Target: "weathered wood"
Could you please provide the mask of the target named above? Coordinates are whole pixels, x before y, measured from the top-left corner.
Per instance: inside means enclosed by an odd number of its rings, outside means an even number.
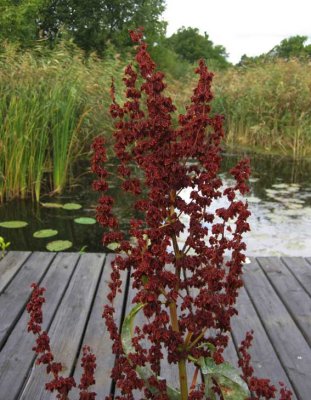
[[[269,281],[268,281],[256,260],[253,258],[251,263],[245,266],[246,272],[244,278],[247,291],[252,301],[264,327],[281,362],[289,378],[299,400],[304,400],[309,398],[311,391],[310,369],[311,361],[311,353],[310,348],[299,330],[289,314],[286,308],[275,292]]]
[[[30,317],[25,309],[24,312],[14,328],[0,354],[0,398],[11,400],[17,399],[24,382],[35,357],[32,347],[34,346],[35,338],[32,334],[27,332],[27,323]],[[47,289],[45,293],[46,302],[43,306],[43,322],[42,326],[43,330],[48,330],[51,323],[52,319],[66,289],[72,273],[79,258],[79,254],[75,253],[60,253],[55,258],[46,275],[42,281],[41,286]],[[30,294],[30,287],[28,289]]]
[[[18,251],[8,252],[5,256],[0,262],[0,294],[2,293],[10,282],[11,281],[27,259],[30,256],[31,252],[27,251],[28,252]]]
[[[0,319],[1,323],[0,330],[0,350],[3,346],[4,342],[20,316],[30,295],[30,286],[32,282],[38,282],[42,279],[56,253],[51,253],[35,252],[28,258],[15,278],[7,288],[0,296]]]
[[[309,345],[311,345],[311,298],[305,291],[301,290],[301,286],[299,283],[288,269],[278,258],[272,257],[259,257],[257,260],[280,298],[286,306],[293,319],[299,327],[300,330],[303,334]]]
[[[232,329],[234,340],[238,348],[244,339],[247,331],[254,330],[254,336],[253,343],[249,352],[251,356],[251,363],[254,369],[255,376],[262,378],[270,378],[273,384],[277,386],[280,381],[284,382],[289,389],[293,389],[286,373],[269,339],[258,315],[245,289],[246,288],[241,288],[238,296],[237,307],[239,312],[238,316],[233,317],[232,322]],[[294,395],[293,399],[296,398]]]
[[[301,285],[307,293],[311,296],[311,266],[308,262],[308,258],[305,259],[301,257],[282,257],[282,261],[285,263],[292,273],[300,283]]]
[[[229,340],[228,345],[225,349],[223,353],[223,356],[225,361],[230,363],[233,366],[238,369],[238,355],[235,346],[234,341],[232,335],[229,335]]]
[[[59,307],[52,323],[49,333],[51,340],[50,345],[56,360],[62,362],[64,367],[63,374],[67,376],[71,374],[88,317],[104,261],[105,256],[98,254],[83,254],[80,259],[73,275],[62,302]],[[20,398],[24,400],[35,399],[45,400],[50,399],[55,399],[55,395],[45,391],[45,383],[48,379],[43,366],[36,366],[32,371]]]
[[[96,295],[95,300],[87,327],[85,335],[83,339],[83,344],[90,346],[92,351],[96,356],[96,362],[97,366],[95,372],[95,377],[96,383],[91,389],[97,393],[97,398],[103,399],[110,394],[112,382],[110,376],[115,360],[115,355],[112,354],[112,343],[104,321],[102,317],[103,308],[103,304],[107,304],[107,296],[110,290],[107,283],[111,281],[110,275],[111,273],[111,262],[114,258],[114,255],[108,255],[105,261],[104,267],[99,286]],[[115,320],[118,327],[120,325],[121,313],[123,308],[124,296],[122,295],[118,295],[115,300],[114,305],[116,312],[116,318]],[[82,352],[80,350],[79,360],[74,371],[74,375],[76,382],[79,382],[82,374],[81,362]],[[121,287],[123,293],[126,282],[125,271],[121,276],[123,283]],[[74,395],[78,391],[73,391],[73,399],[79,397]]]
[[[34,253],[29,256],[29,252],[9,252],[0,263],[0,288],[4,289],[0,297],[0,341],[3,347],[0,357],[0,399],[11,400],[23,399],[48,400],[55,399],[57,395],[45,392],[44,385],[49,379],[43,366],[37,366],[32,369],[34,355],[31,349],[34,342],[33,335],[25,333],[28,317],[25,306],[30,294],[30,284],[35,281],[46,287],[43,328],[50,330],[51,346],[58,362],[62,361],[66,368],[64,375],[73,373],[78,382],[81,375],[81,348],[84,343],[90,345],[97,357],[96,384],[94,389],[102,399],[111,391],[110,372],[115,357],[111,354],[111,344],[104,322],[101,317],[110,279],[110,264],[112,256],[108,256],[103,268],[104,255],[88,254],[82,255],[78,264],[79,254],[69,253],[61,253],[56,256],[52,253]],[[252,259],[252,264],[246,265],[244,278],[246,287],[241,293],[238,299],[239,316],[232,321],[234,341],[225,352],[225,358],[236,365],[237,359],[235,347],[244,337],[246,331],[253,328],[255,332],[254,341],[251,351],[253,364],[257,376],[270,378],[276,385],[279,380],[294,388],[297,400],[308,400],[311,392],[311,382],[308,378],[311,363],[310,332],[311,259],[283,257],[282,260],[273,257],[267,258]],[[133,307],[131,301],[136,292],[129,289],[128,299],[120,295],[115,303],[118,325],[126,302],[128,311]],[[178,387],[178,369],[162,363],[161,375]],[[143,313],[139,313],[136,320],[139,324],[143,324]],[[78,391],[74,391],[71,398],[78,398]],[[144,398],[138,391],[136,398]]]

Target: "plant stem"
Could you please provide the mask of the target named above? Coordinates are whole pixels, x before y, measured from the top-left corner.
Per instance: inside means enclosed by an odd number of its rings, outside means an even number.
[[[180,384],[181,400],[187,400],[188,398],[188,387],[187,378],[186,363],[185,359],[181,359],[178,363],[179,375]],[[172,327],[173,331],[178,332],[179,332],[179,328],[176,303],[175,302],[171,302],[169,306],[171,319]]]
[[[181,358],[178,363],[179,374],[180,386],[181,400],[188,400],[188,386],[187,379],[186,360]],[[173,331],[180,333],[179,327],[177,311],[176,302],[172,301],[169,305],[171,321]],[[171,236],[176,260],[179,260],[184,255],[180,251],[177,241],[176,235],[174,234]],[[169,219],[173,216],[175,212],[176,191],[171,189],[170,194],[170,202],[171,202]],[[176,267],[176,274],[177,278],[176,291],[179,292],[180,272],[180,267]]]

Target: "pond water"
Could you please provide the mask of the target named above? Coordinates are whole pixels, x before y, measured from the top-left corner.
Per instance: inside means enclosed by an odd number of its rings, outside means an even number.
[[[246,235],[247,255],[263,256],[311,256],[311,160],[306,159],[295,162],[291,159],[275,156],[266,156],[250,155],[252,162],[252,177],[250,181],[251,192],[247,197],[252,214],[250,218],[251,232]],[[0,206],[0,222],[11,220],[22,220],[29,223],[25,228],[11,229],[0,227],[0,236],[11,242],[9,250],[38,250],[45,251],[48,243],[54,240],[69,240],[74,244],[68,251],[78,251],[82,249],[88,252],[108,250],[101,245],[102,229],[97,225],[85,225],[76,223],[75,219],[81,217],[94,217],[97,195],[90,188],[92,178],[91,174],[87,174],[67,193],[61,196],[51,198],[47,197],[42,198],[42,202],[47,203],[52,202],[62,204],[75,202],[83,207],[77,210],[68,210],[61,208],[48,208],[30,201],[13,201]],[[118,199],[117,210],[125,227],[130,217],[127,198],[123,193],[114,188],[112,190]],[[244,155],[231,154],[226,154],[224,158],[223,171],[227,171]],[[42,229],[54,229],[59,232],[55,237],[47,238],[34,238],[33,233]],[[222,176],[225,184],[231,180],[227,173],[223,172]]]

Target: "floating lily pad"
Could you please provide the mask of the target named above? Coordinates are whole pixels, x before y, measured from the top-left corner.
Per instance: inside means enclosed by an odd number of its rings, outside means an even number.
[[[14,221],[6,221],[0,222],[0,227],[12,229],[22,228],[28,225],[28,223],[24,221],[12,220]]]
[[[43,203],[42,202],[40,203],[43,207],[48,208],[63,208],[63,205],[59,203],[55,203],[51,202]]]
[[[74,222],[80,224],[91,225],[96,223],[96,219],[89,217],[78,217],[80,218],[76,218],[75,217]]]
[[[58,234],[58,232],[57,230],[49,229],[44,229],[42,230],[36,231],[33,235],[33,237],[38,238],[46,238],[54,236]]]
[[[63,209],[68,210],[77,210],[82,208],[82,205],[75,203],[67,203],[63,205]]]
[[[47,244],[46,248],[50,251],[56,251],[56,252],[65,250],[71,247],[72,247],[72,242],[67,240],[55,240],[57,241],[53,241]]]

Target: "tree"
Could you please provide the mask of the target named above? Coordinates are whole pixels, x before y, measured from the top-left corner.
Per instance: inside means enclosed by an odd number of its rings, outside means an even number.
[[[39,39],[46,39],[51,45],[65,37],[72,38],[77,45],[88,53],[94,50],[102,54],[110,42],[119,49],[129,45],[128,30],[140,26],[144,26],[146,37],[151,44],[157,42],[165,33],[166,25],[165,21],[160,21],[160,17],[165,8],[165,0],[125,0],[121,2],[117,0],[25,0],[13,2],[9,0],[0,0],[0,38],[19,43],[27,47]]]
[[[307,45],[304,43],[308,40],[308,36],[301,36],[297,35],[285,39],[281,41],[279,45],[275,46],[268,54],[276,57],[284,58],[288,59],[293,57],[300,58],[311,57],[311,44]]]
[[[214,45],[206,32],[202,36],[197,28],[187,27],[189,28],[182,27],[166,41],[167,45],[179,55],[183,59],[193,63],[202,58],[206,60],[208,64],[213,64],[220,68],[226,68],[229,64],[226,58],[228,56],[224,47],[220,45]]]
[[[118,0],[89,0],[87,3],[80,0],[54,0],[44,9],[44,17],[40,24],[47,37],[52,41],[61,35],[63,31],[67,32],[78,46],[87,52],[95,50],[99,53],[103,52],[109,42],[113,44],[118,48],[123,48],[129,44],[128,34],[128,30],[142,25],[145,27],[145,33],[148,38],[149,42],[153,43],[163,36],[165,32],[166,23],[159,20],[159,18],[165,9],[164,0],[126,0],[121,2]]]
[[[38,21],[40,17],[40,12],[46,1],[44,0],[28,0],[22,1],[0,0],[0,36],[1,42],[6,41],[19,43],[25,46],[29,46],[38,38],[39,30]]]

